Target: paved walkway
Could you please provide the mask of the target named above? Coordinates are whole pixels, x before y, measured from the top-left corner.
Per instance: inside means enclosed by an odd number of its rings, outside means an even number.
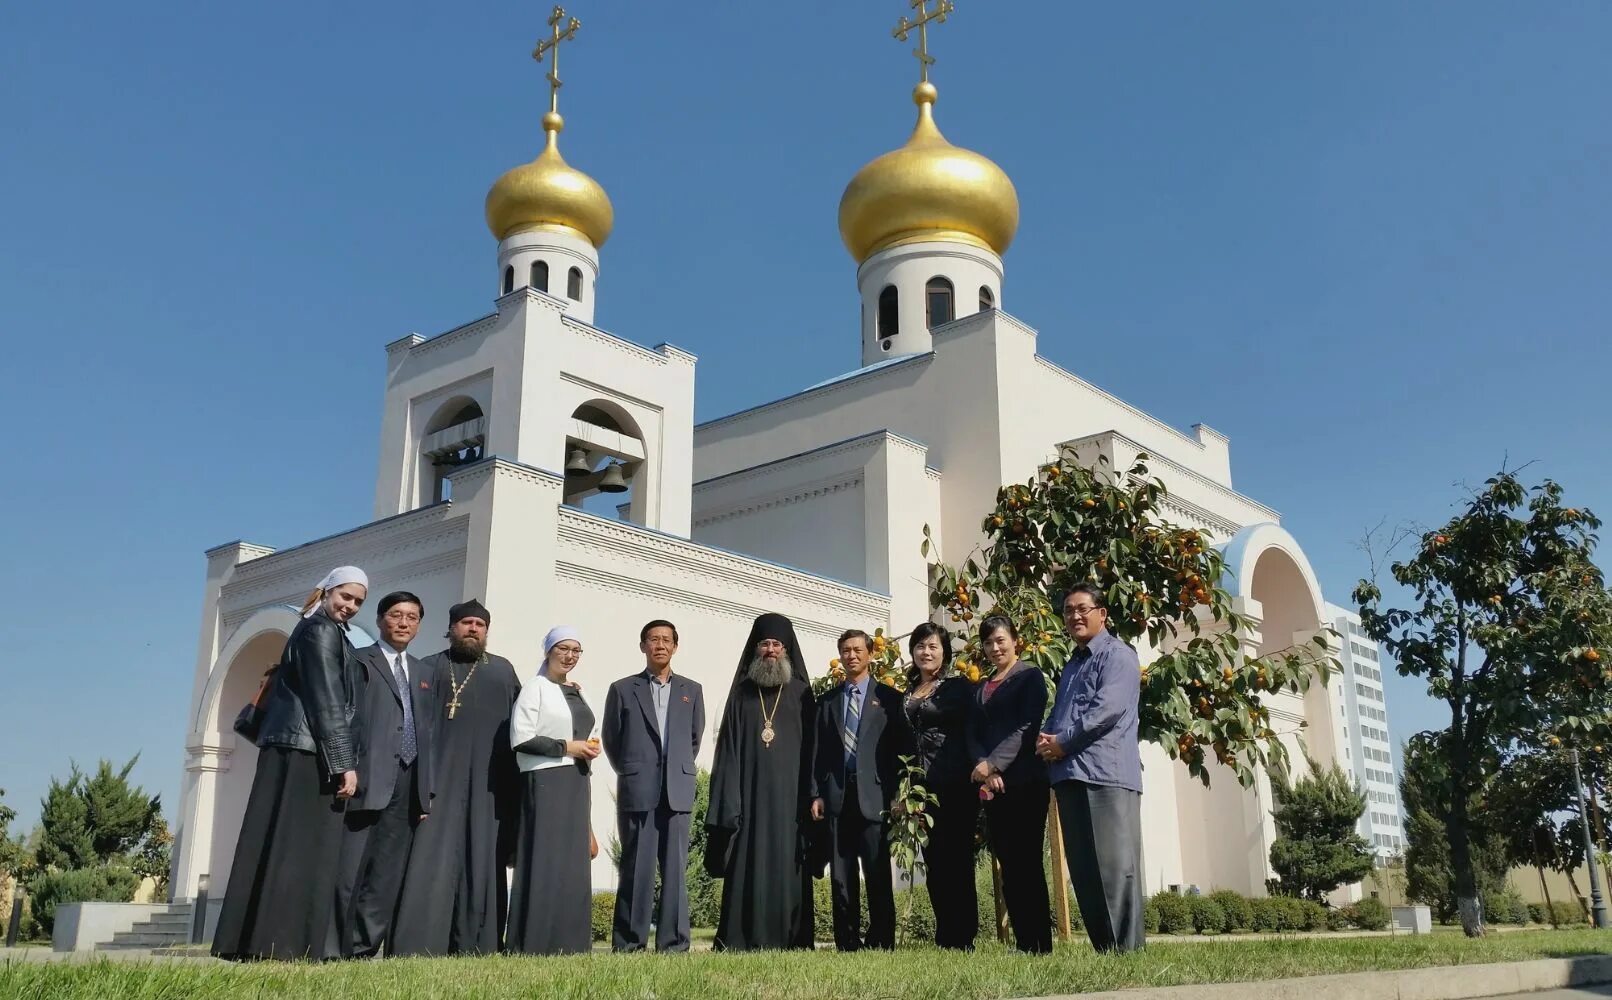
[[[1491,998],[1493,1000],[1589,1000],[1589,998],[1603,998],[1612,997],[1612,985],[1514,994],[1504,997]]]

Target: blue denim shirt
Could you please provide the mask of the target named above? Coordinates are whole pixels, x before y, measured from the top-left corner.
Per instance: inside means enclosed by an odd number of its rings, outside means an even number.
[[[1063,670],[1045,731],[1055,736],[1067,757],[1048,765],[1051,782],[1073,780],[1142,792],[1141,765],[1138,738],[1140,683],[1139,657],[1135,650],[1105,629],[1084,648],[1078,648]]]

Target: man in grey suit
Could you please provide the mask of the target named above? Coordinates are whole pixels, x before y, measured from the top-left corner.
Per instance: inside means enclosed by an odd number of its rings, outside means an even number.
[[[618,830],[621,849],[620,878],[613,919],[612,947],[616,951],[640,951],[647,948],[658,864],[661,881],[660,906],[654,915],[657,951],[688,951],[690,936],[686,874],[691,815],[696,791],[696,760],[705,724],[703,693],[698,682],[672,674],[671,664],[678,645],[677,629],[669,622],[657,619],[642,627],[640,647],[647,663],[643,671],[613,683],[607,694],[601,726],[602,749],[617,775]]]
[[[346,831],[342,849],[344,876],[338,894],[351,893],[341,910],[341,953],[357,957],[375,956],[389,939],[416,826],[429,814],[433,790],[431,745],[436,705],[429,669],[406,649],[418,633],[424,605],[413,593],[401,591],[385,595],[377,606],[380,641],[356,652],[364,668],[365,689],[358,694],[360,749],[358,759],[359,791],[346,805]]]
[[[846,680],[825,692],[819,703],[809,795],[813,820],[828,819],[831,848],[832,907],[836,946],[841,952],[866,948],[892,949],[895,945],[895,916],[888,836],[888,810],[900,779],[899,756],[914,754],[913,739],[898,690],[874,680],[870,674],[871,642],[865,631],[849,630],[839,638],[838,649]],[[860,882],[865,879],[868,901],[868,930],[864,941],[860,929]]]

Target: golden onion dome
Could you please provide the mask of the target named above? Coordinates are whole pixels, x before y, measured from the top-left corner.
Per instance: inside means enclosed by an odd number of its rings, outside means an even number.
[[[586,174],[569,166],[558,151],[557,138],[563,127],[563,117],[551,110],[542,119],[547,138],[545,149],[536,159],[507,171],[492,186],[486,198],[485,217],[492,234],[500,241],[517,232],[544,227],[553,227],[578,233],[597,249],[606,241],[613,227],[613,208],[602,186]]]
[[[919,109],[918,123],[906,144],[871,161],[858,172],[846,188],[839,205],[839,224],[842,240],[859,263],[878,251],[905,243],[936,240],[965,242],[1002,254],[1011,243],[1020,220],[1017,193],[1005,172],[987,157],[947,142],[932,117],[937,89],[927,81],[917,85],[912,96]]]

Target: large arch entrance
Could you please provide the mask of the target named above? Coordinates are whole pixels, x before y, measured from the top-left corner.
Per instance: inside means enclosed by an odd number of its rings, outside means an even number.
[[[1205,790],[1178,765],[1174,766],[1184,884],[1196,884],[1205,892],[1222,887],[1262,896],[1270,876],[1269,851],[1275,836],[1269,775],[1261,774],[1252,788],[1243,788],[1228,769],[1213,768],[1211,788]],[[1309,642],[1327,625],[1319,585],[1301,548],[1289,533],[1276,524],[1258,524],[1241,529],[1223,548],[1228,576],[1221,584],[1233,595],[1235,607],[1250,620],[1251,629],[1242,637],[1244,653],[1265,657]],[[1279,694],[1263,699],[1271,714],[1272,728],[1280,734],[1295,773],[1303,773],[1306,747],[1320,761],[1332,757],[1328,686],[1316,684],[1307,695]]]

